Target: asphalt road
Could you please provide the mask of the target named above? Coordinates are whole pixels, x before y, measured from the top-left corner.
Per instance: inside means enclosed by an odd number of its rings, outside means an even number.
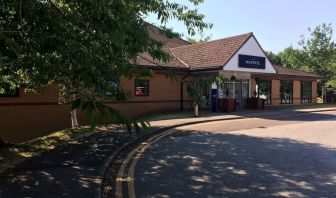
[[[177,128],[159,136],[154,137],[131,152],[124,167],[119,170],[119,181],[116,186],[117,197],[187,197],[191,198],[200,197],[336,197],[336,111],[271,116],[266,118],[250,118],[242,120],[220,121]]]

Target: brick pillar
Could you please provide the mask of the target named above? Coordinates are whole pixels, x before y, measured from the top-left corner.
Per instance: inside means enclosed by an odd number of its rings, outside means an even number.
[[[255,97],[255,94],[254,94],[256,90],[256,82],[255,78],[251,78],[251,81],[250,94],[251,97]]]
[[[279,105],[280,101],[280,80],[272,80],[272,105],[275,106]]]
[[[293,104],[301,104],[301,82],[298,80],[294,80],[293,83]]]
[[[313,81],[312,82],[312,103],[317,103],[317,81],[315,80]]]

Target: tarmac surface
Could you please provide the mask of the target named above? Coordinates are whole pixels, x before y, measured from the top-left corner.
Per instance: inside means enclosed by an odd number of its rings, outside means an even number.
[[[119,169],[116,185],[116,197],[231,197],[336,197],[336,111],[325,111],[327,112],[295,113],[287,113],[264,116],[260,118],[254,117],[243,119],[211,122],[180,127],[170,130],[147,141],[134,149],[133,155],[129,154],[129,159],[125,159],[123,170]]]
[[[166,136],[153,137],[153,143],[147,145],[148,149],[142,148],[143,152],[132,157],[133,171],[128,172],[129,166],[125,168],[124,174],[133,174],[132,182],[122,182],[122,192],[128,193],[128,186],[132,186],[137,197],[217,197],[252,196],[256,195],[265,196],[275,194],[298,197],[312,195],[319,197],[336,197],[335,192],[336,174],[335,165],[335,112],[332,108],[300,110],[269,110],[254,112],[237,112],[233,114],[211,113],[197,118],[187,117],[159,119],[151,122],[151,131],[180,124],[216,120],[227,120],[222,122],[214,122],[182,128],[171,134],[161,134]],[[27,197],[82,197],[100,197],[102,180],[109,161],[119,148],[129,141],[133,141],[135,137],[124,131],[113,131],[105,133],[96,133],[90,136],[43,154],[25,162],[14,169],[0,175],[0,198]],[[306,114],[302,111],[316,111]],[[134,158],[139,159],[134,164]]]

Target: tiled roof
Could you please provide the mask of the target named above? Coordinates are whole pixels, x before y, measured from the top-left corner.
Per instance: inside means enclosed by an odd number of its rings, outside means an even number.
[[[324,77],[315,74],[303,71],[292,69],[277,65],[273,65],[273,66],[277,72],[278,75],[296,76],[301,76],[317,78],[322,78]]]
[[[253,34],[250,33],[245,34],[217,40],[189,45],[179,47],[171,48],[170,50],[175,57],[182,61],[189,67],[193,69],[205,68],[222,67]]]
[[[178,68],[186,69],[187,67],[184,63],[177,58],[173,56],[169,50],[171,48],[179,47],[183,46],[190,45],[190,43],[180,38],[175,37],[171,38],[169,38],[159,32],[158,28],[154,26],[150,25],[147,28],[150,37],[155,40],[164,43],[163,50],[171,54],[171,58],[172,57],[170,61],[166,63],[160,61],[154,60],[153,60],[151,56],[147,54],[142,54],[138,56],[137,60],[137,64],[140,65],[154,67],[159,67]]]
[[[163,42],[164,44],[163,50],[171,54],[172,58],[167,64],[153,59],[147,54],[140,54],[137,59],[137,65],[146,66],[161,68],[176,68],[190,70],[222,68],[249,38],[253,36],[253,33],[248,33],[240,35],[212,41],[192,44],[180,38],[175,37],[173,38],[168,38],[164,35],[160,33],[157,27],[149,25],[148,30],[150,37],[155,40]],[[324,78],[324,77],[307,72],[292,69],[276,65],[273,65],[278,75],[295,76],[301,76],[315,78]],[[262,75],[262,73],[258,74],[255,75]]]

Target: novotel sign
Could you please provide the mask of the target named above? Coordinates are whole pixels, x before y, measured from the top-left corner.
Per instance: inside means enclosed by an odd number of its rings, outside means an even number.
[[[239,61],[238,66],[244,68],[262,69],[265,69],[265,64],[266,60],[265,57],[254,56],[248,55],[239,54],[239,58],[238,56]]]

